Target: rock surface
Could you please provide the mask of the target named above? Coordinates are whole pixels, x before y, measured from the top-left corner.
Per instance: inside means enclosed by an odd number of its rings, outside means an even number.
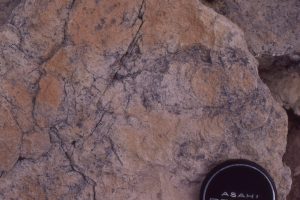
[[[0,0],[0,26],[4,24],[8,19],[12,11],[20,2],[20,0]]]
[[[300,59],[296,61],[291,60],[289,56],[279,56],[277,57],[261,58],[260,75],[264,82],[267,84],[271,91],[273,96],[285,109],[289,110],[289,109],[293,110],[296,114],[300,116]]]
[[[300,175],[299,169],[300,165],[298,153],[300,146],[300,102],[300,59],[295,59],[295,57],[287,56],[281,56],[273,57],[265,56],[260,59],[260,76],[270,89],[274,98],[288,111],[289,119],[289,130],[287,146],[287,151],[284,157],[284,161],[291,169],[292,173],[292,177],[293,183],[291,191],[287,199],[289,200],[300,199]]]
[[[55,0],[27,0],[20,3],[4,25],[0,27],[0,149],[0,199],[53,199],[141,199],[188,200],[198,199],[200,185],[206,173],[216,164],[227,159],[244,158],[256,161],[270,171],[275,180],[278,190],[279,200],[285,199],[291,185],[289,168],[283,164],[282,157],[285,152],[287,128],[287,118],[283,109],[273,99],[268,88],[260,80],[257,69],[258,63],[248,50],[242,31],[230,21],[196,0],[187,1],[181,0],[170,2],[166,0],[98,0],[93,1]]]
[[[299,157],[300,141],[300,117],[296,115],[291,110],[287,113],[289,113],[289,125],[288,144],[286,153],[284,157],[284,162],[291,168],[292,174],[292,180],[293,180],[291,192],[289,194],[287,199],[290,200],[295,200],[300,199],[300,161]]]
[[[221,14],[227,17],[235,23],[243,30],[245,31],[245,36],[250,50],[255,56],[259,56],[263,54],[272,55],[278,55],[291,54],[295,52],[300,52],[300,26],[298,25],[300,20],[300,0],[256,0],[252,1],[238,0],[201,0]]]

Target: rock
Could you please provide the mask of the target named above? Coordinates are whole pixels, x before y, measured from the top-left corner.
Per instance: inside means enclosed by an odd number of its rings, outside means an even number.
[[[23,137],[21,152],[21,156],[24,158],[30,158],[36,160],[41,156],[44,154],[46,154],[49,150],[51,146],[49,135],[42,132],[34,132],[30,134],[24,134]]]
[[[300,62],[294,58],[289,56],[280,56],[276,57],[265,57],[261,63],[260,68],[260,75],[264,82],[267,84],[271,91],[273,96],[285,109],[290,110],[288,109],[294,110],[295,114],[300,115]]]
[[[298,25],[299,21],[300,3],[298,0],[285,0],[287,1],[275,0],[248,1],[240,0],[214,0],[210,1],[206,0],[201,0],[214,9],[219,13],[227,17],[239,26],[245,31],[245,37],[252,53],[258,56],[265,54],[275,56],[289,54],[296,52],[300,52],[300,26]]]
[[[10,23],[16,27],[19,31],[21,35],[21,43],[19,46],[20,50],[33,60],[35,60],[40,63],[52,57],[55,52],[59,49],[61,45],[64,41],[66,37],[65,32],[66,25],[68,18],[68,10],[71,5],[72,7],[70,0],[56,0],[52,1],[44,0],[39,1],[35,0],[29,0],[25,1],[22,1],[18,7],[14,11],[15,14],[12,18]]]
[[[298,199],[300,196],[299,186],[300,180],[298,175],[299,173],[299,165],[300,167],[299,159],[297,153],[299,149],[300,139],[300,129],[299,124],[300,120],[299,115],[300,117],[300,64],[299,60],[295,59],[298,56],[280,56],[272,57],[264,56],[260,61],[260,75],[263,80],[268,86],[272,92],[272,96],[288,111],[288,116],[289,131],[287,145],[287,149],[286,153],[284,157],[284,161],[291,169],[292,173],[292,177],[293,183],[291,191],[287,199],[290,200]]]
[[[288,141],[287,150],[284,156],[284,162],[291,168],[292,174],[292,178],[293,182],[291,191],[286,199],[290,200],[299,199],[300,197],[300,163],[298,153],[300,146],[300,127],[299,125],[300,117],[296,115],[291,110],[287,113],[289,113],[289,128]]]
[[[218,163],[228,159],[243,158],[256,161],[267,169],[274,178],[278,189],[279,200],[285,199],[291,185],[289,168],[283,164],[282,157],[285,152],[287,129],[287,118],[285,112],[272,97],[269,90],[258,77],[258,63],[248,50],[243,33],[236,25],[196,0],[189,1],[175,0],[170,7],[170,1],[147,0],[55,1],[21,1],[10,24],[1,26],[0,34],[9,35],[1,42],[0,51],[0,93],[11,109],[1,106],[0,113],[13,119],[0,118],[1,128],[9,123],[13,133],[0,135],[0,141],[7,141],[15,150],[0,159],[0,168],[0,199],[12,199],[21,196],[27,199],[161,199],[169,200],[197,199],[201,183],[206,173]]]
[[[18,158],[20,145],[21,145],[21,137],[22,135],[17,123],[15,117],[11,112],[10,110],[13,109],[8,99],[1,97],[0,100],[1,104],[0,105],[0,115],[1,119],[0,124],[0,144],[1,142],[0,149],[0,171],[6,171],[11,169],[14,165]]]
[[[93,199],[93,187],[89,184],[87,179],[82,175],[73,169],[63,150],[58,144],[53,144],[47,155],[39,159],[38,162],[25,159],[18,163],[11,171],[4,175],[6,178],[1,177],[0,198],[3,199],[18,199],[21,195],[23,200],[36,199],[42,200],[51,199]]]
[[[11,13],[16,6],[20,3],[20,0],[0,0],[0,26],[4,24],[9,18],[11,14]]]

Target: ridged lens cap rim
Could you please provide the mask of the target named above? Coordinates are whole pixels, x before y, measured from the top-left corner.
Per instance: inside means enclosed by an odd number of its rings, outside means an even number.
[[[269,185],[272,190],[272,192],[273,200],[277,200],[277,192],[275,184],[272,178],[269,174],[263,167],[256,163],[249,160],[243,159],[233,159],[225,161],[219,164],[210,171],[205,178],[202,183],[200,193],[200,200],[208,200],[206,199],[205,198],[206,192],[212,179],[216,176],[222,171],[226,169],[230,169],[232,167],[237,167],[239,166],[244,167],[248,167],[254,170],[255,170],[265,177],[269,183]]]

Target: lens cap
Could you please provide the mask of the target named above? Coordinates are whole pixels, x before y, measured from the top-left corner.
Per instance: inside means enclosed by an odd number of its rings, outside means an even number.
[[[205,179],[202,184],[200,195],[200,200],[276,200],[276,188],[274,182],[270,176],[267,171],[257,164],[251,161],[239,159],[240,160],[230,160],[220,164],[211,171]]]

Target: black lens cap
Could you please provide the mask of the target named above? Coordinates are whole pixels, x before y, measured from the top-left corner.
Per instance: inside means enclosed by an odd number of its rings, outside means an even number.
[[[274,182],[270,176],[267,171],[257,164],[253,162],[248,160],[239,159],[237,160],[230,160],[220,164],[213,169],[203,181],[200,193],[200,200],[276,200],[277,196],[276,192],[276,188]]]

